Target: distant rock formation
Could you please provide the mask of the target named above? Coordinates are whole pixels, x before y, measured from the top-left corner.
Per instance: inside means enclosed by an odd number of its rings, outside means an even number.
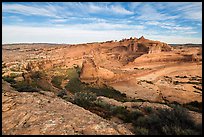
[[[144,36],[140,37],[139,39],[135,38],[125,39],[121,40],[121,46],[118,46],[111,49],[113,51],[119,52],[126,51],[129,53],[136,53],[140,52],[142,53],[143,51],[143,54],[148,53],[157,53],[165,51],[171,51],[172,49],[173,48],[166,43],[158,41],[149,40],[144,38]],[[124,48],[125,47],[127,48]]]
[[[81,72],[80,75],[80,79],[81,81],[86,83],[86,82],[90,83],[88,82],[97,82],[98,80],[102,81],[104,80],[108,80],[114,77],[114,73],[111,71],[107,69],[96,66],[95,62],[90,58],[86,58],[83,63],[82,66]]]
[[[143,36],[139,38],[137,42],[139,46],[140,45],[141,48],[140,49],[139,47],[137,51],[141,52],[142,51],[146,52],[147,51],[149,53],[158,53],[164,51],[171,51],[172,49],[172,47],[167,44],[163,42],[150,40],[144,38],[144,36]],[[142,49],[144,50],[141,50]]]
[[[82,66],[81,72],[80,75],[80,79],[82,80],[86,80],[84,81],[89,80],[90,82],[94,82],[96,81],[98,76],[97,77],[98,73],[98,68],[97,68],[95,63],[94,62],[91,58],[86,58],[83,63]]]

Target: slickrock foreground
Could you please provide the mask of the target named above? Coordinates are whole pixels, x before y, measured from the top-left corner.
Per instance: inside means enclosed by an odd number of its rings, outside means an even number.
[[[3,134],[17,135],[22,134],[36,134],[59,135],[68,135],[75,134],[79,135],[83,134],[90,135],[90,134],[95,135],[100,135],[105,134],[109,135],[116,134],[116,135],[123,134],[133,134],[129,130],[122,125],[117,124],[106,120],[84,109],[69,102],[67,102],[59,98],[54,97],[53,93],[48,92],[32,93],[20,93],[12,89],[8,83],[2,80],[2,86],[3,90],[2,95],[2,126]]]

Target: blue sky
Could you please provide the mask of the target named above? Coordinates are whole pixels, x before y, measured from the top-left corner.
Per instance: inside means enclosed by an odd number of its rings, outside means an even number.
[[[142,36],[149,39],[158,40],[169,43],[202,43],[202,2],[97,2],[24,2],[4,2],[2,5],[2,43],[19,43],[24,42],[35,43],[39,42],[54,43],[64,43],[73,44],[91,42],[97,42],[111,40],[119,40],[123,38],[136,37],[138,38]]]

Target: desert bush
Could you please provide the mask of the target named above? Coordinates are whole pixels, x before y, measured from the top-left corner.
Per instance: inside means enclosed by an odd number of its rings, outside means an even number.
[[[79,78],[80,70],[81,72],[80,68],[76,67],[77,68],[71,68],[67,69],[66,76],[69,80],[70,79]]]
[[[196,125],[192,119],[192,117],[187,113],[186,109],[183,108],[177,105],[172,109],[159,109],[154,113],[149,114],[149,115],[142,118],[138,118],[138,120],[132,124],[135,126],[135,131],[138,126],[143,127],[149,129],[149,131],[148,133],[152,135],[158,135],[156,134],[163,135],[184,135],[197,134],[201,134],[202,132],[199,127],[200,126],[196,126]]]
[[[111,87],[94,87],[81,82],[79,79],[80,78],[73,78],[71,79],[70,79],[68,83],[68,84],[64,87],[72,93],[74,93],[79,92],[83,90],[91,92],[97,95],[98,96],[104,96],[109,98],[113,98],[119,101],[125,102],[126,100],[127,102],[126,94],[122,93],[120,93],[120,92],[116,90]]]
[[[61,90],[57,95],[57,96],[62,98],[67,95],[66,90]]]
[[[140,110],[128,111],[127,108],[124,112],[126,113],[121,113],[124,115],[122,120],[127,123],[132,123],[138,119],[139,117],[143,116],[143,114]]]
[[[161,130],[162,130],[162,132],[166,135],[198,135],[198,133],[191,129],[182,129],[181,127],[172,125],[173,126],[165,126],[167,125],[163,126]]]
[[[144,110],[148,113],[150,113],[154,110],[150,107],[144,107]]]
[[[102,108],[106,110],[110,110],[111,105],[105,102],[100,100],[101,99],[98,99],[94,101],[94,105]]]
[[[94,103],[92,103],[96,100],[97,96],[94,94],[89,92],[83,91],[81,92],[79,92],[75,93],[74,98],[74,103],[82,107],[88,108],[92,106]]]
[[[147,123],[147,121],[146,123],[147,119],[145,115],[144,117],[138,117],[138,119],[137,119],[132,122],[135,127],[138,125],[138,126],[145,127]]]
[[[11,72],[10,77],[15,78],[19,76],[21,76],[21,75],[16,73],[12,73]]]
[[[56,88],[62,89],[61,85],[62,81],[64,78],[63,76],[54,76],[53,78],[52,76],[51,84],[52,82],[53,86],[58,87]]]
[[[144,115],[140,110],[135,110],[131,112],[130,115],[131,119],[134,120],[135,120]]]
[[[127,107],[121,106],[112,106],[111,108],[110,106],[110,111],[111,111],[113,115],[119,114],[126,115],[128,112],[126,108]]]
[[[76,72],[78,75],[79,76],[81,72],[81,69],[78,65],[74,67]]]
[[[135,132],[137,135],[148,135],[149,130],[147,128],[141,127],[136,127]]]
[[[45,91],[54,91],[54,90],[51,83],[49,82],[45,79],[40,79],[38,80],[33,80],[31,84],[31,86],[41,89]]]
[[[110,98],[112,98],[119,101],[123,102],[127,101],[127,99],[126,94],[120,92],[111,87],[93,87],[85,85],[84,84],[84,89],[86,90],[94,93],[98,96],[104,96]]]
[[[9,69],[12,71],[17,71],[17,69],[12,67],[12,68]]]
[[[37,88],[27,84],[25,81],[20,81],[22,82],[18,82],[13,85],[12,85],[17,91],[22,92],[37,92],[40,90]]]
[[[74,78],[70,79],[68,83],[65,87],[66,89],[72,93],[74,93],[79,92],[83,90],[83,87],[81,86],[83,86],[81,82],[78,78]]]
[[[34,79],[39,79],[45,77],[45,74],[43,72],[39,71],[36,71],[31,73],[31,78]]]
[[[188,108],[188,109],[193,111],[200,112],[201,114],[202,110],[202,102],[194,101],[192,102],[190,102],[182,105],[187,108]]]
[[[1,78],[4,78],[2,79],[11,84],[15,84],[16,82],[13,77],[5,76]]]

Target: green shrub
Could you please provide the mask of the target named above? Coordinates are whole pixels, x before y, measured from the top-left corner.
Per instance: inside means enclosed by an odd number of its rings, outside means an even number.
[[[31,84],[31,86],[41,89],[45,91],[55,91],[52,86],[52,84],[45,79],[41,79],[37,80],[33,80]]]
[[[146,115],[145,117],[138,117],[138,119],[134,120],[133,123],[134,126],[137,127],[137,125],[143,127],[145,127],[147,124],[146,120],[147,121]]]
[[[64,78],[63,76],[54,76],[51,81],[51,82],[53,85],[54,86],[60,89],[62,89],[61,85],[62,81]]]
[[[135,120],[144,115],[140,110],[135,110],[130,113],[130,118],[133,120]]]
[[[80,68],[69,68],[68,70],[67,68],[66,77],[69,79],[79,78],[80,70]]]
[[[202,102],[194,101],[192,102],[190,102],[182,105],[187,108],[188,108],[188,109],[193,111],[200,112],[201,114],[202,110]]]
[[[84,92],[79,92],[75,93],[74,98],[74,103],[82,107],[88,108],[92,106],[94,103],[92,103],[96,100],[97,96],[95,94],[83,91]]]
[[[202,132],[202,130],[198,127],[200,126],[196,126],[191,116],[187,113],[186,109],[183,108],[179,106],[176,106],[172,109],[158,109],[157,112],[149,114],[148,116],[141,118],[137,118],[139,119],[135,122],[133,124],[136,131],[136,127],[141,127],[148,128],[149,130],[149,134],[154,135],[158,135],[156,134],[163,135],[184,135],[197,134],[201,134]]]
[[[12,73],[11,72],[10,77],[15,78],[19,76],[20,75],[16,73]]]
[[[120,92],[111,87],[92,87],[85,85],[83,85],[84,89],[87,91],[93,92],[94,93],[98,96],[104,96],[110,98],[112,98],[118,101],[124,102],[127,101],[126,94]]]
[[[147,113],[151,113],[153,111],[151,107],[144,107],[144,109]]]
[[[172,125],[173,126],[168,126],[164,125],[166,126],[162,127],[162,132],[166,135],[200,135],[198,133],[191,129],[182,129],[181,127]]]
[[[31,73],[31,78],[34,79],[39,79],[45,77],[45,74],[43,72],[39,71],[36,71]]]
[[[111,105],[107,103],[102,101],[99,99],[98,99],[94,101],[94,105],[104,109],[106,110],[110,110]]]
[[[83,87],[81,86],[83,86],[81,82],[78,78],[74,78],[70,79],[68,83],[65,87],[66,89],[72,93],[74,93],[79,92],[83,90]]]
[[[31,83],[31,85],[27,84],[25,81],[21,81],[19,82],[14,83],[16,84],[12,84],[12,88],[13,86],[17,91],[22,92],[37,92],[40,90],[38,88],[34,86],[34,83]]]
[[[16,82],[13,77],[6,76],[1,78],[4,78],[2,79],[11,84],[15,84]]]
[[[113,115],[122,114],[123,115],[127,115],[128,113],[128,112],[126,108],[127,107],[119,106],[112,106],[111,108],[110,106],[110,111],[111,111]]]
[[[76,71],[76,72],[78,75],[79,76],[81,72],[81,69],[78,65],[74,67]]]
[[[147,128],[141,127],[136,127],[135,132],[136,135],[148,135],[149,130]]]
[[[67,95],[66,90],[61,90],[57,95],[57,96],[62,98]]]

